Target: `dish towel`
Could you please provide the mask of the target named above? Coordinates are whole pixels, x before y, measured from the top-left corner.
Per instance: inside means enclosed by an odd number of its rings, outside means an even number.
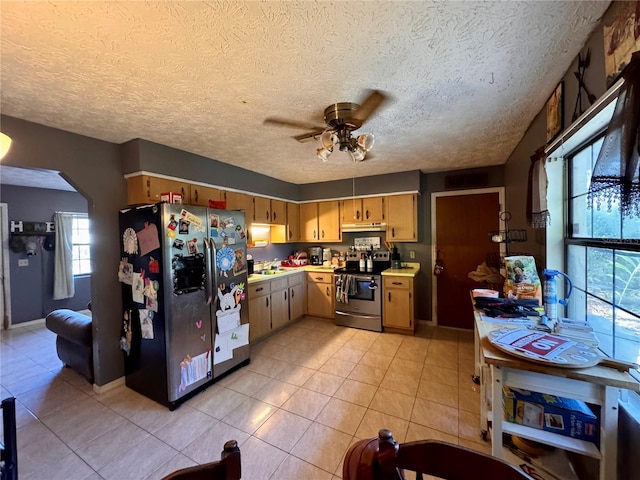
[[[530,228],[545,228],[550,222],[550,215],[547,206],[547,186],[548,182],[545,167],[546,159],[544,153],[544,148],[539,148],[531,158],[532,163],[529,172],[529,183],[527,207],[527,217]]]
[[[622,215],[640,217],[640,84],[640,50],[632,54],[631,62],[626,66],[621,75],[624,80],[615,107],[613,115],[606,132],[593,172],[588,193],[588,206],[598,209],[605,203],[608,211],[619,205]]]

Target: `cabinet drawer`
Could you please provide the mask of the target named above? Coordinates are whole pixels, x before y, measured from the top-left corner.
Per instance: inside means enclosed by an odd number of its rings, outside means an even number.
[[[306,272],[308,282],[317,283],[333,283],[333,273],[313,272]]]
[[[384,288],[402,288],[406,289],[410,288],[411,284],[411,278],[405,277],[395,277],[383,276],[383,282]]]
[[[253,298],[262,296],[270,294],[270,282],[263,281],[257,284],[248,286],[248,292],[249,298]]]
[[[289,286],[293,286],[304,283],[304,275],[301,271],[300,273],[293,274],[288,276],[288,284]]]
[[[288,282],[286,277],[282,278],[271,280],[270,284],[271,292],[274,292],[286,289],[288,285]]]

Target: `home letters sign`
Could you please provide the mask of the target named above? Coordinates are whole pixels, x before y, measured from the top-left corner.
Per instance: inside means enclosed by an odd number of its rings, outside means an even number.
[[[55,222],[32,222],[18,221],[12,220],[10,223],[10,233],[15,234],[42,235],[55,232]]]

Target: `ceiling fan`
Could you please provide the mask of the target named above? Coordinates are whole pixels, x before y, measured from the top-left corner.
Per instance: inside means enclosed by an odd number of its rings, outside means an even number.
[[[388,95],[378,90],[369,90],[359,104],[346,102],[332,104],[324,109],[324,120],[327,125],[323,127],[304,122],[275,117],[269,117],[264,120],[264,124],[271,124],[309,130],[309,132],[293,136],[291,137],[300,142],[319,137],[320,146],[315,153],[322,161],[326,162],[336,146],[341,151],[349,152],[354,162],[362,161],[374,144],[374,134],[362,134],[354,137],[350,134],[361,127],[368,118],[388,99]]]

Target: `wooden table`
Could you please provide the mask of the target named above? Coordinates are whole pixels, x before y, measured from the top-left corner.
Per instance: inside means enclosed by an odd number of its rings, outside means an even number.
[[[599,479],[604,480],[615,480],[617,475],[618,402],[621,388],[640,393],[640,383],[628,373],[602,366],[574,369],[548,366],[504,353],[490,344],[488,337],[490,331],[508,326],[503,323],[488,322],[482,319],[480,312],[475,310],[475,339],[476,373],[480,378],[481,392],[481,426],[483,433],[491,429],[492,455],[503,458],[502,432],[515,435],[595,458],[599,460]],[[502,420],[502,393],[504,385],[574,399],[601,406],[600,419],[600,449],[593,443],[512,423]],[[499,412],[492,416],[492,402],[494,411]],[[522,324],[514,327],[522,328]]]

